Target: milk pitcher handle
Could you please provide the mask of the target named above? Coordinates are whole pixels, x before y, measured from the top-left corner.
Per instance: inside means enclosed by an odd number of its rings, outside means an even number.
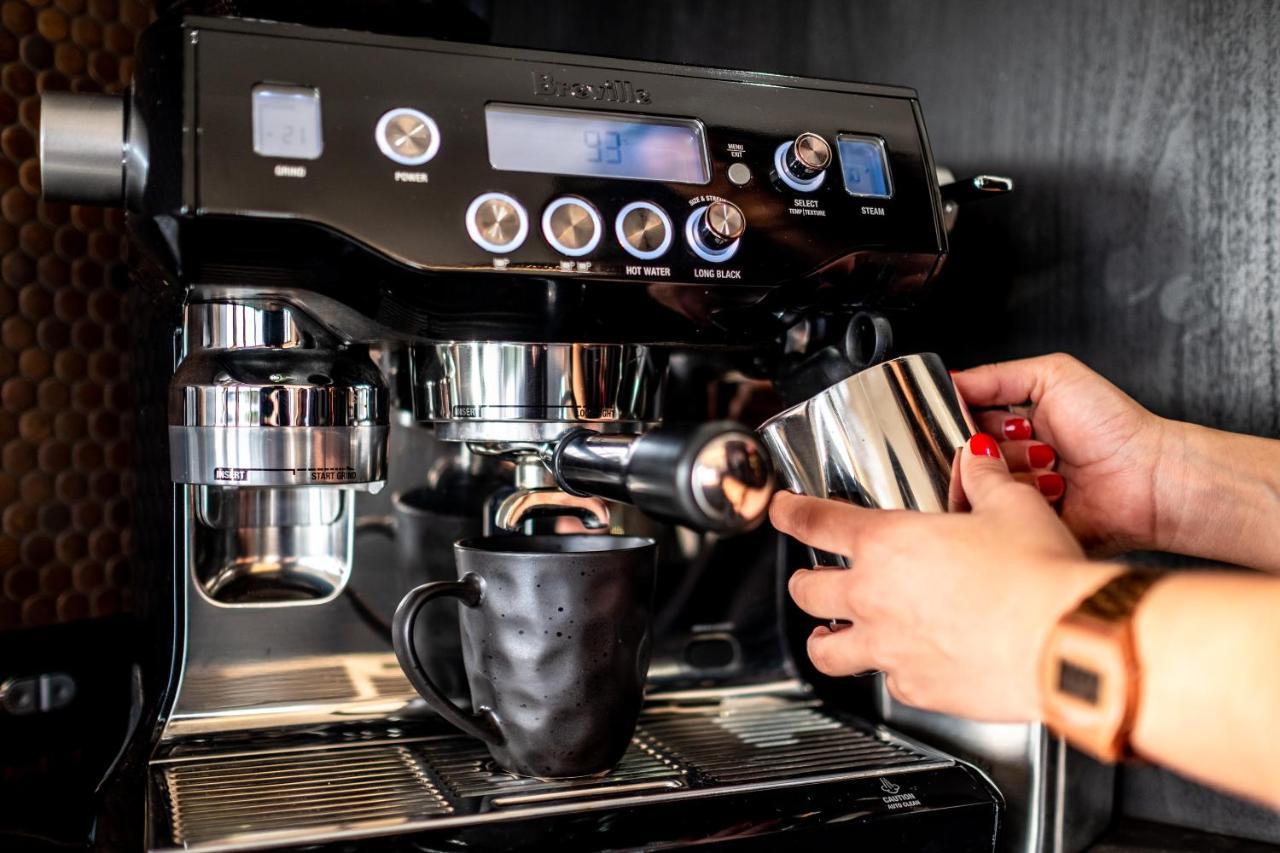
[[[493,745],[500,745],[504,739],[494,714],[486,708],[478,712],[468,712],[455,705],[430,679],[414,648],[414,625],[423,606],[433,599],[444,596],[457,598],[468,607],[480,606],[483,591],[479,579],[473,574],[468,574],[458,581],[440,581],[423,584],[410,591],[398,605],[393,618],[392,629],[393,646],[399,663],[407,678],[424,700],[446,720],[464,732]]]

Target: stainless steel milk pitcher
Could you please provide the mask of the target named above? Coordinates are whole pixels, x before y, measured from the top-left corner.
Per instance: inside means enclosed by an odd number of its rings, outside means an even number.
[[[975,429],[947,371],[937,354],[925,353],[900,357],[866,368],[768,420],[759,430],[787,487],[800,494],[846,500],[866,507],[941,512],[948,510],[956,451],[966,443]],[[842,557],[814,552],[818,565],[847,565]]]

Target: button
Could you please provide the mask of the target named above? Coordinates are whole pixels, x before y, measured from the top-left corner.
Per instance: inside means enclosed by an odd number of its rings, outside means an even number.
[[[555,249],[566,256],[575,257],[585,256],[599,245],[603,229],[601,217],[593,205],[581,198],[567,196],[552,201],[544,211],[541,222],[544,236]]]
[[[745,216],[739,206],[724,200],[717,200],[694,210],[686,221],[686,239],[690,247],[699,257],[711,262],[724,262],[731,258],[736,252],[746,228]]]
[[[466,227],[469,235],[475,243],[489,252],[502,253],[513,251],[523,243],[528,234],[528,219],[525,209],[512,197],[503,193],[491,192],[480,195],[472,201],[466,212]]]
[[[671,245],[674,230],[670,219],[666,212],[652,202],[636,201],[623,207],[615,220],[615,231],[618,241],[627,252],[638,259],[648,260],[657,258],[665,254]]]
[[[390,159],[404,165],[421,165],[431,160],[440,148],[440,133],[435,121],[421,111],[410,108],[398,108],[389,111],[380,118],[375,131],[375,139],[382,153]]]
[[[810,192],[817,189],[823,182],[827,168],[832,162],[833,154],[830,144],[818,134],[806,132],[800,134],[795,140],[782,144],[775,150],[774,161],[775,173],[778,179],[791,188],[803,192]]]
[[[750,169],[744,162],[735,162],[728,167],[727,174],[729,181],[739,187],[747,185],[752,180],[752,174]]]

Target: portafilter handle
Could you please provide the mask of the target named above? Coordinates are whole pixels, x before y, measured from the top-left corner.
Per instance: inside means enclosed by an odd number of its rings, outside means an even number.
[[[598,497],[635,505],[646,514],[699,530],[730,534],[746,531],[756,526],[765,516],[775,483],[772,465],[764,445],[752,431],[739,424],[722,420],[691,427],[666,427],[637,435],[605,435],[582,429],[567,434],[558,441],[550,463],[558,486],[569,494]]]

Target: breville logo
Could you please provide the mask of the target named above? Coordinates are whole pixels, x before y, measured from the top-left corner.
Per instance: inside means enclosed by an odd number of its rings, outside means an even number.
[[[548,73],[533,71],[534,94],[543,96],[562,97],[626,104],[635,104],[642,105],[651,103],[651,96],[648,90],[636,87],[628,80],[607,80],[589,83],[581,82],[570,82],[558,80]]]

